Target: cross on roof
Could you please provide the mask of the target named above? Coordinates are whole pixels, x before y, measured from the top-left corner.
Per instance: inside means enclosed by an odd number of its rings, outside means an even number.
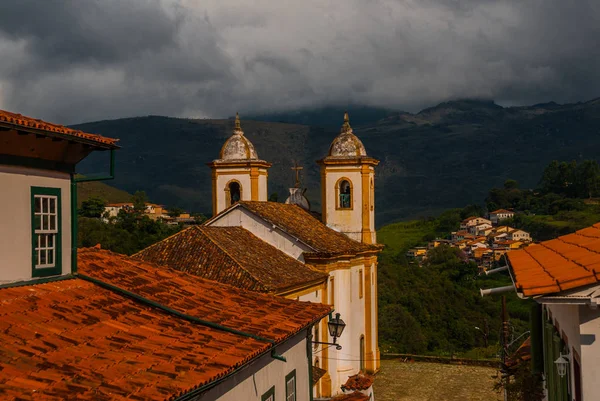
[[[294,165],[291,169],[295,171],[295,187],[298,188],[300,187],[300,171],[303,170],[303,167],[298,165],[297,161],[293,160]]]

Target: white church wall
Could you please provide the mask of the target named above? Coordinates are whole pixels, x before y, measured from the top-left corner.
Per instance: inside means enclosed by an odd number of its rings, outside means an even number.
[[[218,170],[218,173],[216,186],[217,190],[217,210],[220,212],[228,207],[226,193],[225,189],[230,181],[235,180],[239,182],[241,186],[241,200],[251,200],[251,189],[250,168],[235,168],[236,174],[228,174],[228,170]]]
[[[310,248],[283,231],[251,213],[243,208],[239,207],[220,217],[211,223],[212,226],[241,226],[252,233],[259,238],[282,251],[288,255],[304,263],[303,252],[311,252]]]
[[[267,175],[260,175],[258,179],[259,189],[259,194],[258,192],[259,197],[258,200],[261,201],[267,201],[269,196],[268,191],[268,179]]]
[[[349,168],[356,168],[356,172],[349,172],[347,167],[342,171],[337,171],[332,167],[328,167],[326,179],[326,192],[327,202],[326,206],[327,220],[327,224],[332,227],[347,234],[351,238],[358,241],[361,241],[362,215],[362,184],[360,170],[360,166],[356,165]],[[351,182],[352,192],[351,201],[352,209],[340,209],[336,208],[339,203],[336,189],[336,185],[341,178],[346,178]]]

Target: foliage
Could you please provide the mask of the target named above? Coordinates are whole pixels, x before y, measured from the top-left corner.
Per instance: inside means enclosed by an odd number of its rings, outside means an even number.
[[[496,382],[495,389],[502,392],[505,386],[506,387],[508,401],[540,401],[544,399],[544,394],[543,379],[541,373],[533,373],[530,362],[523,362],[518,365],[516,369],[510,373],[510,378],[509,383],[505,385],[504,381],[500,379],[497,384]]]
[[[115,252],[130,255],[181,230],[182,225],[168,225],[160,220],[152,220],[145,213],[145,204],[147,200],[144,192],[137,191],[133,197],[134,207],[133,211],[120,210],[117,216],[110,218],[108,222],[95,218],[82,216],[78,220],[78,247],[90,247],[99,244],[104,248]]]
[[[178,217],[185,212],[184,209],[177,207],[169,207],[168,210],[168,215],[173,218]]]
[[[269,202],[278,202],[278,193],[274,192],[273,194],[272,192],[268,199]]]
[[[82,202],[82,204],[78,212],[80,216],[92,218],[100,218],[104,213],[107,202],[103,199],[99,197],[94,196]]]
[[[103,182],[95,181],[83,182],[77,184],[78,196],[77,194],[78,204],[80,208],[83,202],[91,198],[98,198],[103,199],[111,203],[130,202],[132,195],[126,192],[109,185]]]

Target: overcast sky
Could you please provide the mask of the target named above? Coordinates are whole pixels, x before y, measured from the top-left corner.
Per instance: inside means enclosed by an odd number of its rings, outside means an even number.
[[[193,117],[217,117],[314,106],[355,103],[414,111],[453,98],[476,97],[492,98],[502,105],[519,105],[550,101],[571,102],[600,97],[600,1],[592,0],[234,0],[0,0],[0,108],[65,124],[148,114]]]

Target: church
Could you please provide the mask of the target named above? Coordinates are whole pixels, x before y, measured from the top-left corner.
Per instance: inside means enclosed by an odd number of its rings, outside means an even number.
[[[310,210],[310,204],[298,186],[290,189],[290,196],[285,203],[268,202],[268,170],[272,164],[259,158],[257,151],[242,129],[238,115],[235,120],[232,134],[223,145],[218,158],[208,164],[212,173],[212,194],[213,216],[204,225],[190,227],[137,253],[134,258],[155,263],[247,290],[266,293],[290,299],[331,305],[346,323],[344,334],[336,339],[330,337],[325,319],[313,328],[312,373],[315,398],[326,398],[351,391],[360,391],[372,398],[372,375],[379,370],[377,287],[377,257],[383,246],[376,244],[374,191],[375,169],[379,161],[367,155],[366,149],[351,127],[346,112],[340,134],[334,138],[326,156],[320,160],[322,213],[319,219]],[[326,345],[336,340],[336,346]]]

